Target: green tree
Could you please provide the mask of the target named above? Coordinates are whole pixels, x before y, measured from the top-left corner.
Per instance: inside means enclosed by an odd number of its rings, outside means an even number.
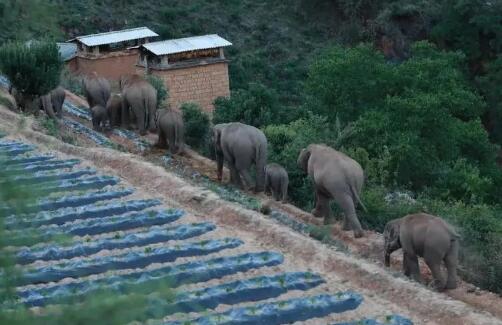
[[[53,1],[39,0],[0,0],[0,42],[3,43],[9,40],[17,39],[22,40],[36,39],[42,37],[58,37],[61,33],[57,24],[57,19],[59,12],[58,6],[55,5]]]
[[[169,95],[168,90],[163,80],[160,78],[156,76],[152,75],[147,75],[147,79],[154,88],[156,89],[157,93],[157,107],[161,107],[163,102],[169,98]]]
[[[444,184],[455,184],[454,178],[461,177],[469,170],[472,177],[479,177],[478,181],[466,182],[467,189],[447,192],[457,198],[487,198],[493,187],[486,177],[493,169],[497,148],[489,142],[488,136],[481,123],[480,119],[486,108],[484,101],[470,86],[462,70],[464,58],[460,53],[440,51],[428,43],[420,42],[413,45],[411,58],[401,64],[388,63],[368,45],[361,45],[355,48],[344,48],[336,47],[327,52],[313,67],[308,80],[309,101],[307,107],[316,113],[327,116],[331,121],[338,117],[345,123],[353,123],[354,132],[344,145],[363,148],[369,153],[369,160],[377,159],[387,149],[392,159],[387,165],[388,185],[404,186],[417,190],[431,187],[444,188]]]
[[[203,112],[199,105],[192,103],[185,103],[180,107],[183,112],[183,117],[185,129],[185,141],[191,146],[197,149],[202,149],[207,144],[207,140],[209,136],[209,125],[210,127],[209,117],[207,113]]]
[[[29,109],[34,98],[45,94],[59,85],[61,72],[64,64],[60,58],[56,43],[48,41],[36,41],[27,45],[21,42],[11,42],[0,47],[0,72],[8,77],[14,87],[22,97],[21,107],[25,109]]]
[[[283,118],[287,118],[285,109],[280,106],[277,94],[272,90],[261,84],[255,83],[250,83],[248,89],[235,91],[230,98],[219,97],[215,102],[215,110],[213,116],[213,124],[232,122],[240,122],[260,128],[272,124],[284,122]]]

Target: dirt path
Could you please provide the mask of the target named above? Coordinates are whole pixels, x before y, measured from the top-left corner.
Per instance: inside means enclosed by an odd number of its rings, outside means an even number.
[[[19,116],[1,107],[0,112],[0,129],[7,132],[15,137],[35,144],[48,150],[55,150],[64,154],[78,157],[106,173],[120,176],[147,196],[168,198],[170,203],[183,208],[204,219],[213,221],[223,229],[223,235],[238,235],[253,247],[278,250],[286,256],[290,265],[307,268],[320,274],[328,280],[327,290],[351,289],[364,295],[365,300],[361,312],[335,318],[340,321],[346,317],[373,316],[377,313],[398,313],[409,317],[417,324],[502,324],[499,312],[502,305],[498,297],[481,292],[477,294],[468,294],[464,286],[452,292],[448,295],[434,292],[420,285],[396,276],[374,261],[379,259],[379,247],[381,240],[378,234],[370,233],[365,240],[356,240],[346,233],[340,232],[337,227],[332,228],[334,237],[343,241],[349,248],[349,252],[337,251],[313,239],[294,231],[255,211],[249,210],[223,200],[214,193],[167,172],[164,168],[145,161],[145,157],[103,148],[83,148],[64,143],[54,138],[33,130],[32,120],[28,118],[24,123],[20,123]],[[210,163],[200,157],[182,157],[184,162],[195,162],[189,167],[202,173],[210,173]],[[301,220],[317,223],[317,220],[291,206],[275,206]],[[326,324],[326,320],[317,323]],[[18,131],[20,124],[24,126]]]

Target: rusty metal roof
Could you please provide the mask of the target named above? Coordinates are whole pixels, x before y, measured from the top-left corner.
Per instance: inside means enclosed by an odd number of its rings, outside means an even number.
[[[149,37],[154,37],[159,35],[146,27],[138,27],[140,28],[126,29],[124,30],[107,32],[103,33],[80,36],[70,40],[68,42],[78,41],[88,46],[96,46],[100,45],[116,43]]]
[[[215,34],[207,35],[167,40],[143,44],[142,47],[143,47],[154,54],[159,56],[162,55],[185,52],[189,51],[224,47],[232,45],[230,42]]]

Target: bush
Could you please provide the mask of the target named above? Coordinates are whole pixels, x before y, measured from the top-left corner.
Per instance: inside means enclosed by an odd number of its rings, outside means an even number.
[[[168,90],[163,80],[160,78],[153,75],[149,75],[148,74],[147,79],[154,88],[156,89],[157,93],[157,107],[161,107],[163,102],[164,101],[168,99],[169,95]]]
[[[282,123],[281,118],[284,115],[281,115],[283,108],[280,107],[277,94],[273,91],[261,84],[254,83],[250,83],[248,89],[242,90],[238,90],[229,98],[220,97],[214,102],[215,110],[213,116],[213,124],[233,122],[239,122],[257,127],[258,128],[277,123]]]
[[[85,96],[84,95],[82,88],[82,81],[80,77],[76,76],[67,69],[69,68],[64,67],[61,76],[61,86],[73,93],[81,96]]]
[[[11,42],[0,47],[0,70],[10,81],[15,89],[19,92],[23,99],[29,101],[26,103],[17,103],[25,109],[28,109],[31,102],[35,97],[43,95],[47,93],[58,86],[63,63],[59,55],[56,43],[47,41],[33,42],[29,45],[19,42]]]
[[[378,172],[383,185],[404,187],[417,190],[433,187],[449,190],[448,194],[457,199],[489,199],[488,193],[498,186],[487,180],[488,172],[493,169],[497,147],[491,144],[480,120],[486,106],[483,100],[469,85],[461,68],[464,57],[458,53],[441,52],[426,42],[419,42],[413,46],[413,57],[401,64],[390,64],[369,45],[361,45],[353,49],[335,47],[314,64],[308,80],[308,98],[307,107],[315,113],[327,116],[332,125],[338,117],[343,123],[353,123],[353,131],[344,144],[347,148],[363,148],[368,154],[368,161],[379,160],[383,152],[387,154],[385,170]],[[464,180],[470,179],[469,189],[459,190],[456,183],[450,180],[458,172],[464,175]],[[470,168],[470,175],[466,175],[467,171],[459,172],[456,162],[462,158],[470,166],[476,166],[477,170]],[[446,181],[442,175],[449,175],[450,181]],[[452,188],[444,188],[448,183]]]
[[[330,126],[325,118],[313,115],[296,121],[286,125],[270,125],[263,130],[267,137],[269,146],[268,150],[269,154],[269,161],[279,163],[288,171],[290,188],[288,195],[292,201],[300,207],[306,209],[311,209],[313,205],[314,192],[310,178],[297,166],[297,159],[301,149],[306,147],[312,143],[325,143],[329,145],[337,144],[336,133],[331,130]]]
[[[209,131],[209,117],[206,113],[201,110],[200,106],[194,103],[185,103],[180,107],[183,112],[183,117],[185,129],[185,139],[186,143],[195,148],[201,150],[207,144],[207,140],[210,136]]]

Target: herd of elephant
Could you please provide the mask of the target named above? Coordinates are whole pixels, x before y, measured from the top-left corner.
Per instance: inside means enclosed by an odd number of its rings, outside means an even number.
[[[172,154],[181,153],[184,147],[184,126],[182,113],[175,109],[157,109],[156,89],[143,77],[136,75],[122,77],[119,84],[121,93],[112,95],[110,84],[107,80],[94,74],[83,79],[83,90],[91,111],[94,130],[101,131],[105,126],[129,128],[134,121],[141,135],[145,135],[148,130],[158,133],[157,147],[168,148]],[[420,282],[420,273],[418,257],[423,257],[433,276],[433,286],[439,290],[456,288],[459,237],[447,223],[438,217],[422,213],[417,213],[390,221],[386,226],[384,232],[384,247],[385,265],[390,267],[390,254],[401,247],[403,252],[403,273]],[[270,193],[275,200],[286,202],[289,181],[287,171],[281,165],[274,163],[267,164],[267,139],[264,133],[255,127],[237,122],[213,125],[212,130],[212,138],[216,156],[218,181],[222,180],[224,162],[229,170],[231,184],[249,191],[254,187],[254,191]],[[360,197],[365,178],[363,169],[359,163],[343,153],[323,144],[311,144],[300,151],[297,161],[298,167],[310,176],[314,185],[315,206],[311,213],[316,217],[324,219],[324,223],[329,224],[334,222],[330,204],[333,199],[344,213],[343,230],[352,230],[357,239],[364,234],[355,210],[358,204],[366,211]],[[64,90],[59,87],[40,99],[41,107],[51,116],[61,117],[62,104],[64,100]],[[444,261],[448,273],[447,280],[443,281],[439,265]],[[250,171],[253,164],[257,170],[254,183]]]

